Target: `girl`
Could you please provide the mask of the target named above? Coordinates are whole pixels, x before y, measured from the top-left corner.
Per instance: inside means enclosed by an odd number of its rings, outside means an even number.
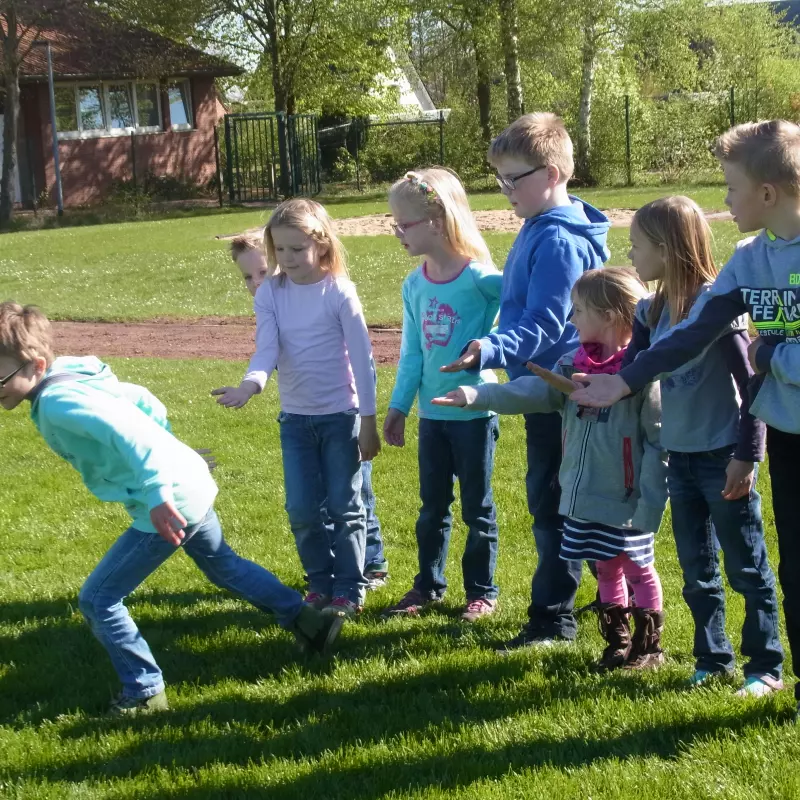
[[[352,616],[360,612],[365,588],[365,511],[360,497],[361,479],[360,460],[371,460],[381,448],[377,432],[375,380],[370,341],[356,289],[348,277],[343,247],[335,235],[330,217],[322,206],[312,200],[294,199],[277,206],[266,227],[264,239],[270,275],[255,293],[256,350],[240,387],[223,387],[212,392],[223,406],[238,408],[263,389],[272,371],[277,368],[281,408],[279,417],[286,495],[286,507],[300,557],[310,582],[306,602],[329,613]],[[325,529],[324,497],[334,529],[334,547]]]
[[[763,533],[760,496],[755,489],[756,463],[764,459],[765,426],[748,413],[748,383],[752,373],[747,357],[749,341],[745,317],[741,317],[703,354],[660,381],[663,410],[662,444],[669,452],[668,478],[674,536],[684,579],[683,593],[695,623],[694,653],[697,667],[689,685],[701,685],[713,676],[731,674],[736,658],[725,632],[725,597],[719,565],[719,548],[725,553],[725,570],[731,587],[745,597],[745,617],[742,633],[742,652],[748,659],[741,695],[761,696],[781,687],[783,653],[778,636],[778,612],[774,573],[769,566]],[[710,244],[710,230],[701,210],[688,197],[676,196],[653,201],[636,212],[630,231],[632,262],[642,281],[656,281],[656,293],[641,301],[636,314],[634,342],[626,355],[626,363],[668,333],[670,328],[687,317],[696,300],[706,291],[717,275]]]
[[[389,199],[397,238],[410,255],[423,261],[406,279],[403,286],[404,315],[401,353],[396,381],[383,431],[387,444],[403,447],[405,422],[417,395],[420,420],[418,453],[421,508],[416,528],[419,568],[413,587],[397,604],[384,611],[385,616],[418,614],[425,606],[442,600],[447,587],[444,570],[451,531],[455,476],[460,482],[463,520],[469,529],[462,567],[467,603],[461,618],[469,623],[495,611],[498,589],[494,581],[498,536],[491,484],[495,447],[499,432],[496,416],[484,409],[466,416],[432,405],[431,398],[456,386],[459,378],[440,372],[440,368],[457,358],[466,344],[489,333],[499,308],[501,277],[477,228],[460,180],[448,170],[437,168],[409,173],[390,188]],[[490,371],[473,377],[474,384],[496,379]]]
[[[560,558],[596,561],[600,600],[598,611],[601,633],[608,644],[597,666],[602,669],[626,668],[639,669],[659,664],[664,660],[660,644],[664,623],[661,583],[654,567],[654,533],[659,527],[666,501],[666,460],[659,443],[660,414],[659,387],[655,384],[629,401],[599,413],[576,405],[567,395],[577,387],[570,379],[573,372],[613,373],[619,370],[631,337],[636,305],[647,293],[632,271],[617,267],[585,272],[572,288],[573,322],[578,332],[580,348],[560,358],[554,374],[530,364],[537,377],[522,377],[504,385],[464,386],[433,402],[437,405],[466,407],[473,410],[492,409],[500,413],[562,412],[563,459],[559,474],[561,489],[560,513],[566,518]],[[634,586],[636,607],[628,609],[627,582]],[[637,627],[632,639],[628,619],[632,612]]]

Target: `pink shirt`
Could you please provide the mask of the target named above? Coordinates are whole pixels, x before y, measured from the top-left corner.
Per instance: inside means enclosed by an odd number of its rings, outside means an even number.
[[[267,279],[260,286],[255,296],[256,332],[256,348],[244,379],[256,383],[262,390],[273,370],[278,367],[278,385],[282,410],[288,413],[319,415],[343,412],[357,407],[363,417],[376,414],[375,376],[370,339],[355,286],[349,279],[327,276],[314,284],[295,284],[288,277]]]

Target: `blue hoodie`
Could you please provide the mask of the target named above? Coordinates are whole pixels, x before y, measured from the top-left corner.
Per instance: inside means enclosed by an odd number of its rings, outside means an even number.
[[[76,379],[51,384],[32,392],[31,418],[49,446],[79,472],[87,488],[100,500],[123,503],[138,531],[155,532],[149,511],[167,501],[171,501],[191,525],[200,522],[214,503],[217,488],[202,457],[171,434],[164,405],[145,388],[119,381],[109,367],[94,357],[63,357],[55,360],[44,376],[77,375]]]
[[[570,197],[571,205],[556,207],[526,220],[509,253],[504,271],[498,330],[481,339],[481,361],[478,369],[505,368],[511,380],[528,374],[524,363],[531,361],[550,370],[562,356],[578,345],[576,328],[567,321],[572,311],[571,288],[584,271],[600,267],[609,257],[606,241],[610,223],[605,215],[590,205],[574,197]]]

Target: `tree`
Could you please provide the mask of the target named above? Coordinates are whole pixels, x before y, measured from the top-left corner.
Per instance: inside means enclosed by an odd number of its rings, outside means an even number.
[[[519,60],[519,14],[516,0],[498,0],[501,31],[501,38],[504,60],[504,68],[507,91],[507,113],[509,123],[521,116],[524,112],[523,90]]]

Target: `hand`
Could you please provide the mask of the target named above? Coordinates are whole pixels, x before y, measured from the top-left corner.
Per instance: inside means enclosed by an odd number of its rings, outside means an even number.
[[[756,337],[750,344],[747,351],[748,360],[752,369],[755,374],[760,374],[761,371],[757,364],[757,352],[764,343],[763,339],[760,337]]]
[[[741,461],[734,458],[730,461],[726,470],[726,484],[722,492],[723,499],[731,501],[748,495],[753,488],[754,472],[754,463],[747,461]]]
[[[381,446],[380,440],[377,429],[376,417],[373,415],[369,416],[362,416],[360,430],[358,440],[360,455],[362,461],[371,461],[379,453]]]
[[[440,371],[444,373],[456,372],[479,366],[480,362],[480,357],[481,345],[479,340],[474,340],[470,342],[466,351],[460,358],[448,365],[440,367]]]
[[[218,397],[217,402],[222,405],[231,408],[242,408],[258,390],[258,385],[251,381],[243,381],[239,387],[234,387],[226,386],[211,391],[211,395]]]
[[[211,450],[206,448],[199,449],[195,449],[195,452],[199,454],[203,459],[206,463],[210,472],[216,468],[217,464],[216,459]]]
[[[187,522],[171,501],[167,501],[153,508],[150,512],[151,521],[156,530],[163,539],[177,547],[180,545],[185,536],[183,529]]]
[[[394,408],[390,408],[385,419],[383,431],[385,441],[389,446],[403,447],[405,443],[404,433],[405,429],[406,415]]]
[[[570,399],[580,405],[590,407],[609,407],[627,395],[631,394],[630,389],[625,382],[619,375],[574,373],[572,379],[575,383],[588,385],[576,390],[570,395]]]
[[[584,385],[571,380],[564,376],[544,368],[531,362],[527,362],[526,367],[530,372],[539,377],[555,389],[569,396],[577,390],[584,388]]]
[[[463,408],[468,406],[474,401],[477,396],[477,392],[474,387],[468,386],[462,386],[454,390],[449,392],[443,397],[432,398],[431,403],[437,405]]]

